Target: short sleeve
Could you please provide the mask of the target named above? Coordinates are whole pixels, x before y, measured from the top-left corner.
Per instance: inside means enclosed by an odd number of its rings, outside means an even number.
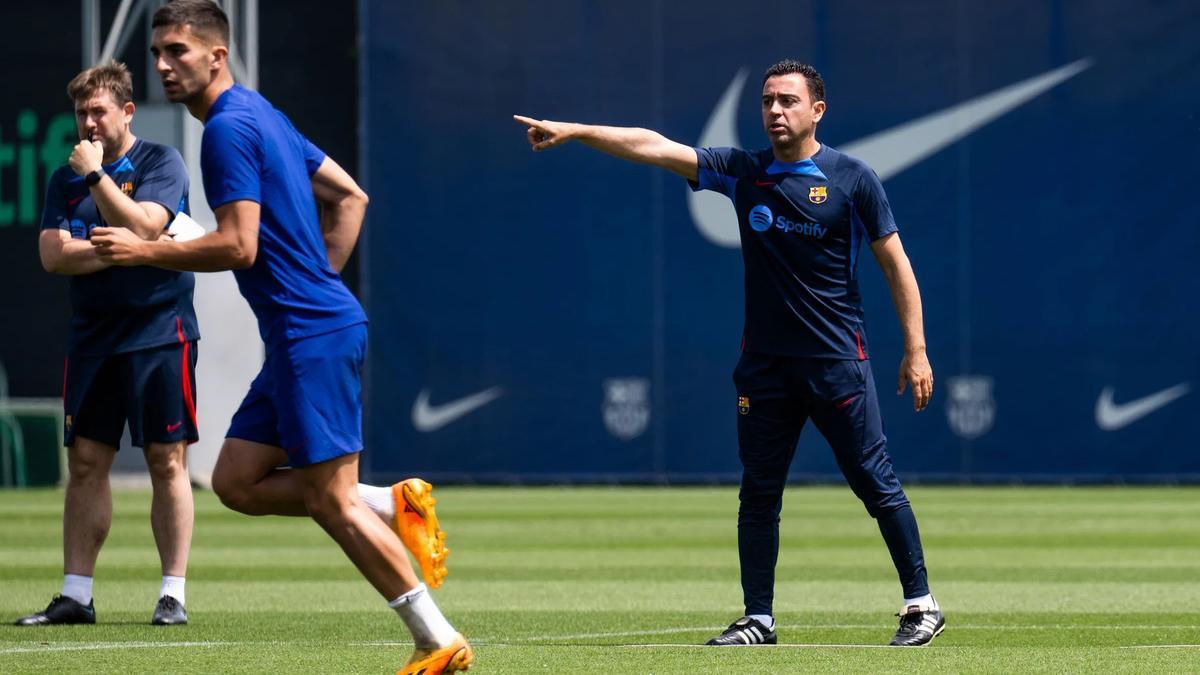
[[[70,230],[70,225],[66,210],[66,205],[60,185],[60,174],[55,172],[48,183],[41,222],[41,229],[55,229]]]
[[[259,146],[259,135],[249,120],[223,115],[208,124],[204,131],[201,147],[201,165],[205,192],[210,208],[214,210],[223,205],[234,201],[245,200],[261,203],[262,152]]]
[[[860,172],[852,195],[853,199],[854,216],[862,225],[870,240],[874,241],[898,230],[884,189],[877,175],[870,169],[864,166]]]
[[[689,185],[694,191],[709,190],[717,191],[732,199],[734,198],[737,179],[753,174],[754,164],[750,153],[736,148],[724,147],[713,148],[695,148],[698,160],[697,170],[698,176],[696,181],[689,181]]]
[[[311,177],[319,170],[327,155],[323,151],[310,141],[302,136],[304,147],[304,158],[308,175]]]
[[[158,203],[168,210],[171,219],[181,211],[186,211],[186,201],[189,183],[186,167],[179,152],[174,148],[162,146],[162,151],[154,162],[147,167],[140,177],[131,197],[135,202],[149,202]]]

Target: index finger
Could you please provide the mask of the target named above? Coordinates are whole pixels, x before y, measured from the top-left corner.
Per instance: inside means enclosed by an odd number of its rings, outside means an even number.
[[[514,114],[513,119],[518,122],[527,126],[540,129],[543,128],[540,122],[531,118],[519,115]]]

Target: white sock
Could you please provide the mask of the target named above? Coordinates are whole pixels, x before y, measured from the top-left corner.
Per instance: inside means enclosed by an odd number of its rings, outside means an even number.
[[[168,595],[176,599],[182,605],[186,606],[185,597],[185,577],[177,576],[164,576],[162,578],[162,585],[160,589],[159,598]]]
[[[904,601],[904,610],[913,605],[919,606],[923,611],[936,610],[940,609],[934,597],[930,594],[925,595],[910,599],[906,598]]]
[[[69,574],[65,574],[63,589],[61,595],[68,597],[76,601],[85,606],[89,605],[93,599],[92,591],[93,587],[93,577],[87,576]]]
[[[390,487],[380,487],[357,483],[357,489],[360,499],[376,514],[390,524],[393,520],[396,512],[395,501]]]
[[[748,615],[749,618],[756,620],[763,625],[769,630],[774,630],[775,622],[772,615]]]
[[[387,604],[395,610],[411,632],[416,647],[423,649],[436,649],[450,644],[458,636],[457,632],[449,623],[436,605],[425,584],[421,584]]]

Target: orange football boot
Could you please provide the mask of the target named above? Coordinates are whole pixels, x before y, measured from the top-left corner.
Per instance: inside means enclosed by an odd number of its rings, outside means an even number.
[[[416,649],[409,661],[401,670],[397,671],[397,675],[435,675],[448,674],[469,670],[474,659],[473,650],[460,633],[450,645],[435,650],[423,649]]]
[[[392,526],[404,545],[414,556],[418,562],[425,582],[429,588],[439,588],[447,574],[445,559],[451,552],[445,546],[445,533],[440,527],[435,510],[436,499],[432,495],[432,486],[427,482],[418,478],[409,478],[395,484],[391,487],[396,509],[396,513]]]

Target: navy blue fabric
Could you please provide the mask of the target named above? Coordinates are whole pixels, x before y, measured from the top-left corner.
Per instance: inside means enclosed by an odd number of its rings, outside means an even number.
[[[69,447],[78,436],[118,448],[126,422],[133,446],[144,447],[146,443],[196,442],[199,438],[195,413],[195,368],[198,356],[197,342],[192,340],[125,353],[103,356],[75,356],[68,359],[65,368],[63,398],[65,418],[64,443]]]
[[[759,353],[839,359],[867,358],[862,303],[855,271],[862,234],[871,242],[898,230],[879,178],[864,163],[825,145],[811,159],[786,163],[776,161],[771,149],[749,152],[733,148],[698,148],[698,181],[689,183],[694,190],[708,189],[723,193],[733,201],[738,218],[745,269],[745,348]]]
[[[193,274],[150,267],[120,267],[114,266],[91,274],[71,276],[70,293],[73,310],[68,346],[71,355],[101,355],[121,353],[178,342],[177,324],[181,325],[186,340],[197,340],[199,332],[192,302],[194,283]],[[173,148],[137,139],[128,153],[104,168],[113,181],[136,202],[153,202],[162,205],[172,215],[188,212],[188,174],[179,152]],[[82,178],[65,165],[54,172],[48,184],[41,228],[69,231],[74,239],[88,239],[94,227],[107,226]]]
[[[259,94],[235,84],[217,99],[207,117],[202,141],[201,164],[206,197],[212,210],[241,199],[261,204],[257,258],[251,268],[234,271],[240,290],[258,319],[260,334],[268,345],[336,330],[367,320],[361,306],[329,264],[310,182],[326,156],[293,127],[289,119]]]
[[[363,448],[362,428],[361,372],[366,352],[366,324],[360,323],[337,331],[269,346],[264,365],[232,420],[227,436],[282,448],[287,454],[292,467],[307,466],[359,451]]]
[[[810,417],[829,444],[844,478],[871,516],[889,524],[885,539],[902,580],[907,580],[905,591],[924,584],[925,570],[914,519],[911,530],[888,515],[910,506],[906,496],[892,469],[869,360],[809,359],[743,352],[734,374],[738,407],[737,420],[739,455],[743,468],[738,519],[738,536],[743,590],[747,614],[771,614],[783,492],[802,428]]]

